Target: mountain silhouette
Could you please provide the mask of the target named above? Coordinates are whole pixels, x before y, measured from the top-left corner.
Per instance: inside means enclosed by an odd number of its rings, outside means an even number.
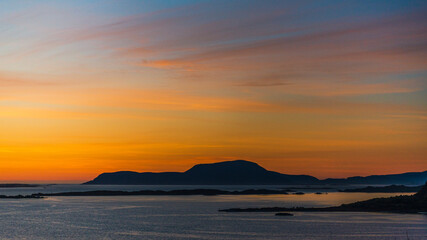
[[[377,175],[365,177],[353,177],[342,179],[330,179],[320,180],[314,177],[307,175],[289,175],[267,170],[256,163],[243,160],[230,161],[207,164],[200,164],[196,165],[184,172],[165,172],[157,173],[147,172],[141,173],[129,171],[124,171],[109,173],[103,173],[91,181],[83,184],[100,184],[123,185],[287,185],[316,184],[337,184],[341,185],[352,184],[370,184],[374,185],[385,184],[421,185],[427,181],[427,172],[409,173],[386,175]]]
[[[149,173],[125,172],[104,173],[100,175],[93,180],[84,184],[143,184],[148,185],[152,184],[185,185],[248,185],[261,184],[259,185],[269,184],[273,185],[278,184],[314,184],[319,181],[317,178],[306,175],[291,175],[283,174],[267,170],[255,163],[243,160],[230,161],[208,164],[199,164],[194,166],[190,169],[183,173],[177,172]]]
[[[427,180],[427,171],[422,172],[411,172],[399,174],[381,175],[375,175],[364,177],[359,176],[346,178],[342,179],[335,179],[331,178],[323,180],[324,183],[329,184],[344,184],[367,185],[371,184],[386,185],[394,184],[413,185],[420,185],[424,184]]]

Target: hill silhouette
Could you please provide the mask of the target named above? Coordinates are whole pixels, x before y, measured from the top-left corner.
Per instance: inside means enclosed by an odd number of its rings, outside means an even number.
[[[124,171],[109,173],[103,173],[91,181],[84,183],[85,184],[135,185],[305,185],[328,184],[338,184],[342,185],[349,184],[393,184],[416,185],[424,184],[427,179],[427,172],[395,174],[389,175],[379,175],[364,177],[354,177],[343,179],[330,179],[320,180],[314,177],[307,175],[289,175],[267,170],[256,163],[243,160],[237,160],[233,161],[228,161],[209,164],[200,164],[196,165],[184,172],[165,172],[157,173],[147,172],[141,173],[129,171]]]
[[[271,184],[315,184],[319,182],[317,178],[306,175],[289,175],[267,170],[255,163],[243,160],[237,160],[208,164],[199,164],[194,166],[190,169],[183,173],[175,172],[151,173],[124,172],[104,173],[100,175],[93,180],[84,184],[144,184],[148,185],[152,184],[185,185],[251,185],[258,184],[262,185]]]
[[[394,184],[394,185],[398,184],[409,185],[423,185],[427,180],[427,171],[422,172],[411,172],[399,174],[379,175],[375,175],[364,177],[358,176],[340,179],[331,178],[323,180],[324,183],[329,184],[354,184],[365,185],[374,184],[389,185]]]

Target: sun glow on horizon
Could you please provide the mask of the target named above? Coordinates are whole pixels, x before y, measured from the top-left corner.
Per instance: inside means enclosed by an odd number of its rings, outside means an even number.
[[[425,1],[389,1],[359,2],[326,1],[321,4],[290,1],[66,1],[28,2],[0,1],[0,141],[0,182],[82,182],[92,179],[102,172],[129,170],[141,172],[185,171],[195,164],[240,159],[256,162],[269,170],[290,174],[307,174],[320,178],[427,171],[427,5]]]

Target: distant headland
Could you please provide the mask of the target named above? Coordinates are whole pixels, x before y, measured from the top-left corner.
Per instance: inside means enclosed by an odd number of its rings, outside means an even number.
[[[43,185],[35,184],[26,184],[10,183],[6,183],[4,184],[0,184],[0,188],[30,188],[39,187]]]
[[[290,175],[267,170],[256,163],[243,160],[236,160],[234,161],[228,161],[209,164],[200,164],[196,165],[184,172],[163,172],[157,173],[147,172],[141,173],[129,171],[124,171],[108,173],[103,173],[91,181],[84,183],[85,184],[122,185],[318,185],[322,184],[339,185],[356,184],[365,185],[388,185],[392,184],[411,185],[423,185],[427,180],[427,171],[385,175],[375,175],[364,177],[354,177],[339,179],[330,179],[320,180],[310,175]]]
[[[343,204],[339,206],[318,208],[313,208],[295,207],[291,208],[277,207],[249,208],[240,208],[222,209],[218,211],[223,212],[296,212],[379,212],[402,213],[427,213],[427,182],[416,194],[408,196],[398,196],[386,198],[378,198],[347,204]]]

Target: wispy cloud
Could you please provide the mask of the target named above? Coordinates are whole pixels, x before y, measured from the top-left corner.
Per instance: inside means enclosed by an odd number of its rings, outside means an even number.
[[[21,174],[17,169],[25,164],[27,174],[41,169],[54,178],[60,169],[70,175],[88,169],[85,176],[93,175],[100,165],[108,165],[111,169],[140,167],[146,171],[169,166],[186,167],[201,160],[211,162],[218,159],[248,158],[275,169],[296,173],[335,174],[365,173],[374,166],[385,166],[390,160],[397,166],[388,169],[413,170],[425,167],[426,98],[427,84],[427,5],[425,1],[255,1],[106,1],[102,3],[76,0],[77,1],[30,2],[23,4],[12,1],[0,1],[0,129],[1,163],[9,172],[6,178]],[[66,159],[66,165],[57,159]]]
[[[402,12],[365,17],[363,15],[352,17],[336,15],[337,11],[347,11],[355,6],[343,4],[309,7],[310,5],[282,3],[260,5],[252,2],[243,8],[240,4],[226,3],[198,3],[148,12],[117,17],[105,23],[88,24],[88,26],[70,27],[50,32],[46,36],[35,41],[29,49],[20,51],[24,54],[36,54],[68,46],[91,43],[92,50],[104,57],[116,59],[118,64],[129,63],[133,66],[161,69],[183,80],[192,79],[195,73],[199,80],[221,83],[225,86],[231,85],[247,87],[283,87],[289,84],[304,86],[308,94],[320,88],[309,89],[321,82],[326,85],[333,84],[337,81],[376,81],[381,76],[405,73],[421,72],[426,70],[426,20],[424,8]],[[342,96],[347,92],[354,94],[354,84],[341,84]],[[392,88],[378,91],[379,95],[401,89]],[[315,20],[318,16],[323,16],[320,21]],[[280,76],[273,80],[271,75]],[[371,89],[368,94],[376,93]],[[310,13],[313,20],[307,17]]]
[[[5,87],[3,88],[10,87],[16,87],[23,86],[27,87],[38,86],[42,86],[57,85],[57,83],[50,82],[46,81],[36,80],[31,80],[24,77],[15,76],[7,74],[4,74],[0,72],[0,87]]]

